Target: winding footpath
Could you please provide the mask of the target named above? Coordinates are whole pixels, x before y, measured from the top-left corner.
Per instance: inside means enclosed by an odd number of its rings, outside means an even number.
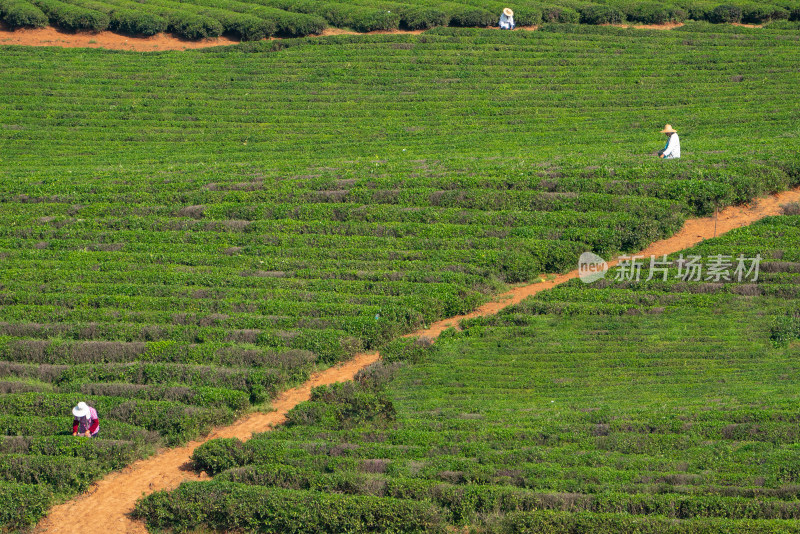
[[[315,374],[305,384],[283,392],[272,403],[274,411],[267,413],[253,413],[226,427],[217,429],[205,438],[136,462],[124,469],[113,473],[94,484],[88,492],[53,508],[35,530],[36,534],[47,533],[74,534],[97,533],[146,534],[144,524],[128,517],[137,499],[144,495],[158,490],[175,488],[183,481],[208,479],[190,470],[190,457],[195,448],[207,440],[222,437],[236,437],[243,440],[249,439],[254,432],[265,432],[284,422],[288,411],[301,402],[309,400],[312,387],[353,379],[356,373],[379,359],[378,352],[358,354],[351,360]],[[671,237],[654,243],[638,254],[646,256],[674,253],[690,247],[704,240],[750,224],[768,216],[781,214],[781,205],[800,201],[800,186],[791,190],[755,200],[751,204],[726,208],[715,217],[688,219],[680,231]],[[516,287],[470,313],[436,322],[429,327],[408,335],[436,338],[446,328],[455,326],[462,319],[496,314],[505,307],[515,304],[532,295],[578,277],[578,271],[574,270],[549,281]],[[609,267],[616,265],[617,261],[609,261]]]

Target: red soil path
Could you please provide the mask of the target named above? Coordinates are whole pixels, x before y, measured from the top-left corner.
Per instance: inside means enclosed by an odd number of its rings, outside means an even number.
[[[227,427],[217,429],[204,439],[191,442],[185,446],[165,451],[150,458],[138,461],[123,470],[113,473],[93,485],[89,492],[53,508],[36,529],[37,533],[83,534],[90,532],[133,534],[145,534],[146,530],[141,522],[133,521],[128,515],[139,497],[157,490],[174,488],[184,481],[205,479],[204,475],[199,476],[189,469],[190,457],[195,448],[205,441],[219,437],[237,437],[243,440],[249,439],[254,432],[265,432],[285,421],[285,416],[292,407],[309,399],[312,387],[352,379],[358,371],[380,359],[377,352],[357,354],[352,360],[313,375],[309,381],[300,386],[283,392],[272,404],[274,411],[267,413],[253,413]],[[747,205],[726,208],[713,217],[688,219],[680,231],[671,237],[654,243],[638,254],[646,256],[673,253],[690,247],[704,240],[750,224],[764,217],[781,213],[781,205],[800,201],[800,186],[792,190],[761,198]],[[460,319],[497,314],[502,309],[538,292],[552,288],[578,276],[578,270],[557,276],[552,280],[514,288],[471,313],[439,321],[427,328],[408,335],[436,338],[447,327],[455,327]],[[609,267],[615,265],[617,261],[609,261]]]
[[[92,32],[66,32],[53,27],[39,28],[23,28],[12,30],[6,25],[0,22],[0,45],[45,46],[92,48],[138,51],[151,51],[184,50],[238,44],[239,41],[226,36],[195,41],[188,40],[163,33],[148,37],[134,37],[117,34],[109,31]],[[658,29],[667,30],[682,26],[682,23],[667,23],[659,25],[633,25],[639,29]],[[339,35],[358,35],[358,32],[336,28],[327,28],[318,36]],[[423,30],[405,31],[401,30],[367,32],[371,34],[420,34]],[[536,30],[537,26],[517,27],[517,30],[528,31]],[[742,26],[754,26],[752,25],[736,24]]]
[[[238,40],[222,37],[197,41],[186,40],[162,33],[149,37],[131,37],[118,34],[108,31],[94,33],[86,32],[73,33],[60,30],[53,27],[39,28],[23,28],[12,30],[4,24],[0,22],[0,45],[47,46],[54,46],[66,48],[99,48],[119,50],[147,51],[183,50],[238,44]]]
[[[93,32],[67,32],[54,27],[36,28],[21,28],[14,30],[0,22],[0,45],[45,46],[54,46],[68,48],[98,48],[149,52],[150,51],[185,50],[239,44],[239,40],[224,36],[194,41],[176,37],[171,34],[161,33],[148,37],[134,37],[117,34],[109,31]],[[362,33],[336,28],[327,28],[318,36],[341,35],[358,35]],[[421,34],[422,30],[405,31],[399,30],[378,30],[367,34]]]
[[[648,258],[652,255],[660,257],[665,254],[671,254],[691,247],[703,241],[725,233],[736,228],[747,226],[758,220],[771,215],[781,215],[781,205],[800,201],[800,186],[794,189],[755,200],[749,204],[725,208],[715,216],[700,218],[688,219],[680,231],[668,238],[653,243],[645,249],[636,254]],[[567,281],[579,277],[578,269],[559,275],[552,280],[519,287],[498,296],[497,300],[483,305],[471,313],[440,321],[422,332],[409,335],[423,335],[435,338],[447,327],[457,327],[458,321],[464,319],[495,314],[507,306],[519,303],[526,298],[543,290],[550,289]],[[617,260],[608,261],[609,268],[618,264]]]

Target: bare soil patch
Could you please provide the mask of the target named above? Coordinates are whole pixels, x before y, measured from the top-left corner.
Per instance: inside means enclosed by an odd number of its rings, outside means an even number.
[[[239,41],[224,37],[194,41],[179,38],[169,34],[162,33],[149,37],[134,37],[117,34],[109,31],[104,31],[95,33],[83,32],[73,33],[60,30],[53,27],[39,28],[24,28],[12,30],[5,24],[0,23],[0,45],[45,46],[54,46],[68,48],[99,48],[119,50],[146,51],[185,50],[237,44]]]
[[[41,46],[53,46],[69,48],[101,48],[105,49],[139,51],[145,52],[150,51],[185,50],[239,44],[239,40],[226,36],[195,41],[180,38],[171,34],[163,33],[148,37],[137,37],[118,34],[109,31],[95,32],[68,32],[51,27],[41,28],[22,28],[14,30],[0,22],[0,45]],[[425,30],[380,30],[364,33],[338,28],[326,28],[323,32],[312,37],[343,35],[405,34],[420,35]],[[648,29],[671,29],[682,26],[682,23],[668,23],[661,25],[634,25],[633,28]],[[514,30],[531,31],[537,30],[538,26],[520,26]],[[741,26],[756,27],[756,25],[741,24]],[[629,25],[613,25],[621,27],[629,27]]]
[[[633,25],[634,28],[639,29],[645,29],[668,30],[674,29],[680,27],[681,27],[685,24],[682,22],[669,22],[671,23],[657,24],[641,24]]]

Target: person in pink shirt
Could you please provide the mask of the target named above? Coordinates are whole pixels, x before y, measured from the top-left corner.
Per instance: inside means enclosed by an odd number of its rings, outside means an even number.
[[[73,436],[97,437],[99,433],[99,419],[95,408],[91,407],[84,402],[80,402],[71,410],[74,416],[73,427]]]

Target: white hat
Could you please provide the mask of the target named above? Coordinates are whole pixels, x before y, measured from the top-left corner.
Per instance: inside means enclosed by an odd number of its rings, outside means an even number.
[[[73,415],[79,418],[88,416],[90,412],[89,406],[84,402],[79,402],[72,410]]]
[[[509,17],[513,16],[513,11],[509,8],[504,8],[503,11],[504,14]]]

